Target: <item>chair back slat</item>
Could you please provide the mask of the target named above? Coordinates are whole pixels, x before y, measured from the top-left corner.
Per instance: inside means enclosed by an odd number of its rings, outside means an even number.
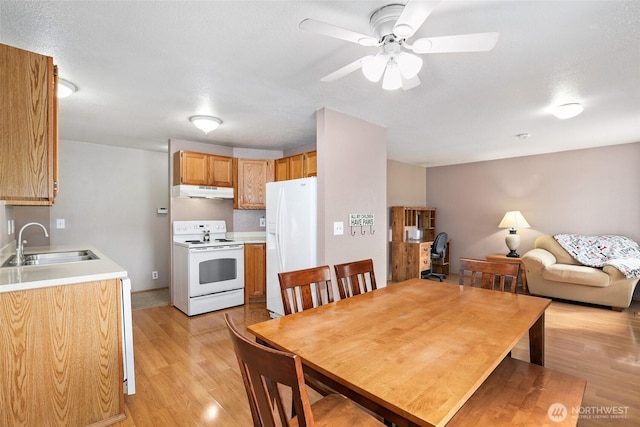
[[[305,310],[334,301],[330,269],[328,265],[287,272],[278,273],[284,310],[286,315]]]
[[[248,340],[236,327],[229,314],[224,314],[225,320],[232,340],[248,398],[255,427],[265,427],[288,426],[290,421],[286,414],[283,403],[283,397],[278,385],[286,386],[291,389],[293,403],[299,426],[313,426],[314,422],[310,403],[305,384],[302,363],[299,356],[269,348]]]
[[[508,290],[515,294],[517,285],[517,278],[519,274],[520,265],[516,263],[507,263],[481,260],[466,258],[460,258],[459,285],[465,285],[466,273],[470,271],[470,286],[475,287],[478,275],[480,279],[480,287],[487,289],[505,291],[507,282],[510,285]]]
[[[348,263],[340,264],[334,266],[340,299],[344,299],[377,289],[372,259],[357,261]]]

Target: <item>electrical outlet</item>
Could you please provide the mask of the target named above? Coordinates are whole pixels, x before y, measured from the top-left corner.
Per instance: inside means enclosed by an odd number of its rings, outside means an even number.
[[[152,278],[153,280],[158,279],[158,271],[152,271]]]
[[[334,222],[334,230],[333,234],[336,235],[343,235],[344,233],[344,222],[340,221],[338,222]]]
[[[264,217],[261,217],[259,221],[259,226],[262,227],[266,227],[266,221]]]
[[[65,219],[57,219],[56,222],[56,228],[59,229],[64,229],[65,227]]]

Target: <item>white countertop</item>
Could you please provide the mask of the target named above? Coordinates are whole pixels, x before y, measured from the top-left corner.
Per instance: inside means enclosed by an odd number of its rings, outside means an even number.
[[[84,250],[91,250],[99,259],[47,265],[10,267],[0,268],[0,293],[86,282],[122,278],[127,277],[127,271],[112,261],[91,245],[72,245],[67,246],[35,247],[25,247],[25,255],[32,253],[69,251]],[[0,266],[11,254],[4,251],[0,261]]]
[[[266,243],[266,232],[227,232],[227,238],[232,240],[245,242],[243,243],[247,244],[251,244]]]

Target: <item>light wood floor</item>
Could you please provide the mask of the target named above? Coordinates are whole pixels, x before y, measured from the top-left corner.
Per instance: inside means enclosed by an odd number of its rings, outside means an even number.
[[[190,318],[171,306],[148,308],[133,312],[136,379],[137,394],[125,397],[127,419],[117,426],[252,426],[251,417],[237,364],[223,319],[223,313],[229,312],[240,327],[268,319],[264,304],[251,304],[247,306],[229,309]],[[604,308],[554,301],[546,312],[546,367],[588,379],[582,407],[583,414],[578,425],[582,427],[601,426],[629,427],[640,425],[640,302],[635,301],[629,309],[617,312]],[[528,361],[528,340],[524,338],[513,351],[513,357]],[[612,411],[618,412],[617,418],[607,415]],[[457,277],[451,276],[450,281],[457,283]]]

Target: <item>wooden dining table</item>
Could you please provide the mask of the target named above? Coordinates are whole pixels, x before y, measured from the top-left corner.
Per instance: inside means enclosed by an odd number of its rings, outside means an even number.
[[[300,356],[307,374],[399,426],[441,426],[446,424],[482,384],[525,334],[529,334],[531,362],[544,366],[544,314],[550,303],[548,299],[418,279],[411,279],[363,294],[293,314],[248,326],[248,330],[262,343]]]

